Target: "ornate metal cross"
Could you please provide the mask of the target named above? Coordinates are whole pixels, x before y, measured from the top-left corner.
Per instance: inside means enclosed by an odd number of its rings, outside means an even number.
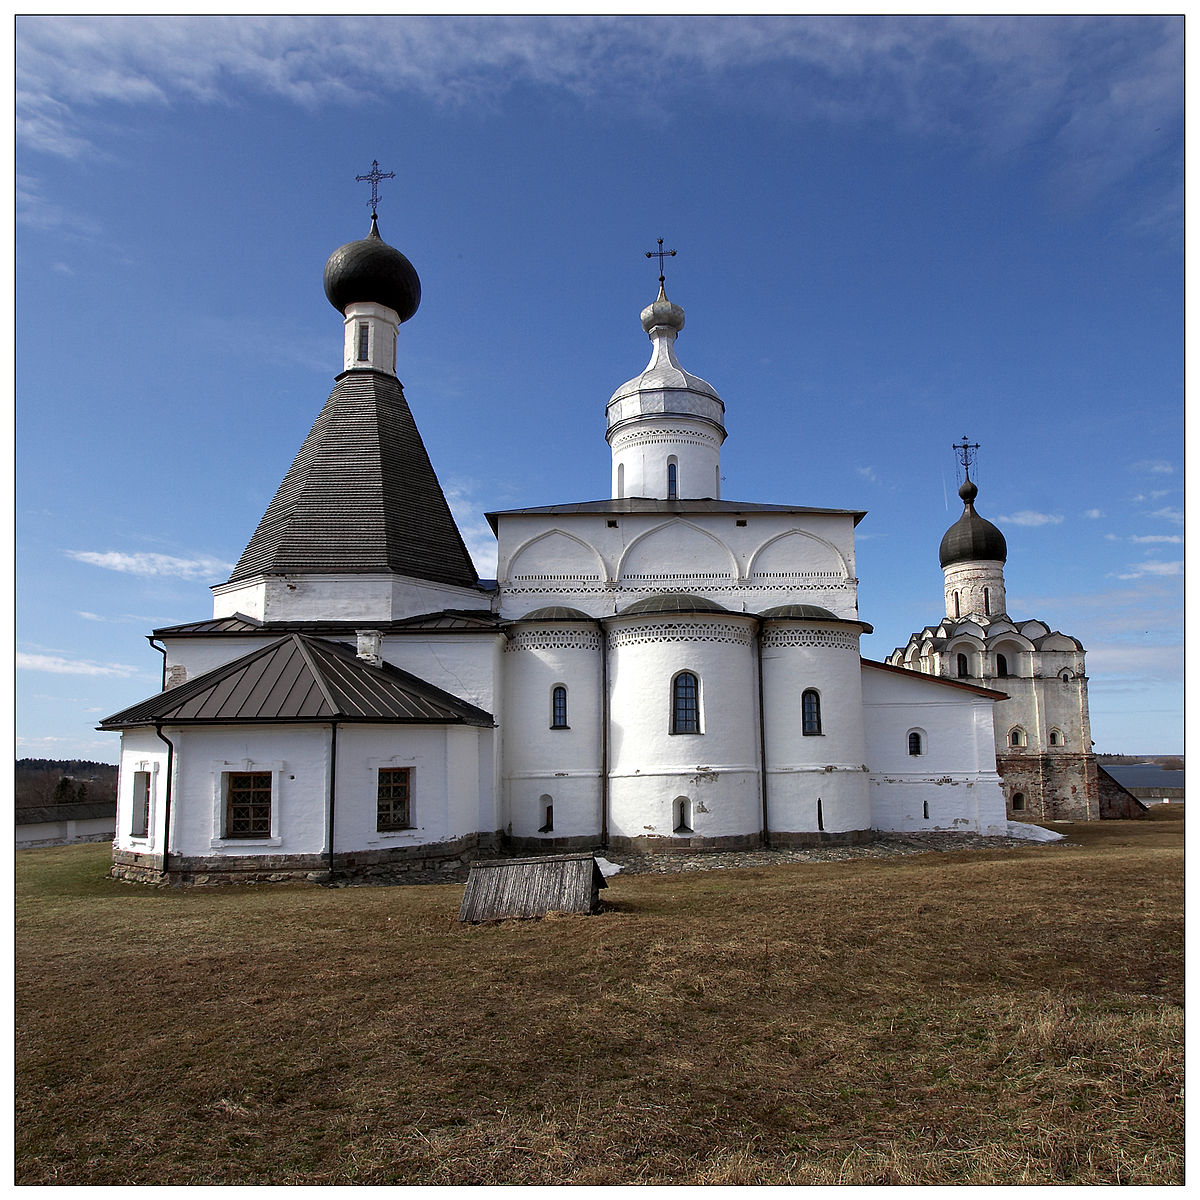
[[[965,434],[961,443],[955,443],[953,447],[959,460],[968,478],[970,466],[975,462],[976,453],[980,447],[979,444],[970,444]]]
[[[669,251],[663,251],[664,238],[657,238],[658,250],[645,252],[645,257],[649,258],[658,257],[660,270],[659,280],[660,284],[665,283],[665,275],[663,272],[663,259],[667,256],[675,256],[677,251],[673,249]]]
[[[371,196],[369,203],[372,209],[372,215],[375,217],[379,198],[378,193],[378,185],[380,180],[396,177],[394,172],[380,172],[378,160],[374,160],[370,174],[356,176],[356,181],[369,181],[372,187]]]

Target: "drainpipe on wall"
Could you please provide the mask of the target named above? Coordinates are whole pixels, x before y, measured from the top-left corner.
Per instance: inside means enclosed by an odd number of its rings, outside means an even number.
[[[766,627],[759,621],[757,641],[758,691],[758,719],[760,738],[760,781],[762,812],[762,843],[765,848],[770,848],[770,832],[768,818],[768,783],[766,745],[763,665],[763,639]]]
[[[334,721],[330,723],[331,733],[329,796],[329,875],[331,880],[334,875],[334,818],[336,787],[337,739],[338,723]]]
[[[610,712],[608,678],[608,632],[602,621],[599,625],[601,644],[601,797],[601,847],[607,850],[609,842],[608,821],[609,789],[609,772],[608,749]]]
[[[158,645],[152,635],[147,635],[147,639],[152,647],[161,653],[163,659],[160,691],[165,691],[166,687],[167,671],[167,654],[165,645]]]
[[[155,723],[155,734],[168,746],[168,753],[164,802],[164,825],[162,855],[162,872],[165,876],[168,871],[168,860],[169,850],[171,806],[173,790],[173,771],[175,748],[172,742],[163,734],[161,723]],[[165,650],[164,652],[164,675],[165,673]]]

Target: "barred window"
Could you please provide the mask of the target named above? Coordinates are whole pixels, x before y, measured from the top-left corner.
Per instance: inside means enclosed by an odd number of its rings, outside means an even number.
[[[671,733],[676,734],[689,734],[700,733],[698,694],[698,679],[693,673],[685,671],[676,676],[672,685],[672,716]]]
[[[822,731],[820,696],[816,691],[811,689],[805,691],[802,696],[802,732],[804,736],[814,736],[821,735]]]
[[[552,714],[551,729],[569,729],[567,722],[567,690],[565,686],[557,685],[552,689]]]
[[[411,768],[380,768],[378,772],[377,801],[377,831],[384,832],[411,828]]]
[[[358,361],[367,361],[369,358],[369,344],[370,328],[368,322],[360,322],[358,326]]]
[[[225,835],[229,837],[252,838],[268,838],[271,833],[272,776],[270,772],[228,772],[227,777],[227,814]]]
[[[133,783],[133,802],[131,826],[131,836],[146,837],[149,829],[149,815],[151,795],[151,775],[149,771],[140,770],[134,772]]]

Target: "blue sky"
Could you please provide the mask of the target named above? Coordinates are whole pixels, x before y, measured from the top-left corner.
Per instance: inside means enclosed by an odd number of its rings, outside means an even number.
[[[1006,533],[1009,612],[1076,635],[1087,646],[1093,735],[1098,751],[1169,754],[1183,749],[1183,519],[1182,20],[1175,18],[403,18],[32,18],[17,21],[17,756],[117,758],[118,738],[93,731],[96,720],[158,689],[161,659],[144,639],[153,627],[209,617],[211,585],[225,580],[328,394],[341,363],[341,321],[321,291],[325,257],[367,231],[370,162],[397,176],[381,185],[380,232],[414,262],[423,282],[422,308],[401,330],[397,372],[481,575],[495,571],[484,510],[607,497],[610,467],[603,406],[649,356],[638,312],[655,295],[657,268],[642,253],[666,238],[668,294],[688,312],[679,359],[718,388],[727,406],[725,498],[869,510],[859,529],[860,614],[875,626],[862,651],[879,659],[943,613],[938,541],[960,512],[953,441],[979,442],[977,509]]]

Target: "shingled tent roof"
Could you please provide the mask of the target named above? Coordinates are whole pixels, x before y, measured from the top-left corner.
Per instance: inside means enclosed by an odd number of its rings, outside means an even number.
[[[150,724],[209,724],[343,721],[493,726],[492,715],[388,663],[376,668],[359,659],[350,647],[302,634],[293,634],[104,719],[99,726],[103,731]]]
[[[230,576],[230,583],[266,574],[343,573],[390,573],[466,587],[476,587],[478,578],[396,377],[372,370],[344,371]]]

